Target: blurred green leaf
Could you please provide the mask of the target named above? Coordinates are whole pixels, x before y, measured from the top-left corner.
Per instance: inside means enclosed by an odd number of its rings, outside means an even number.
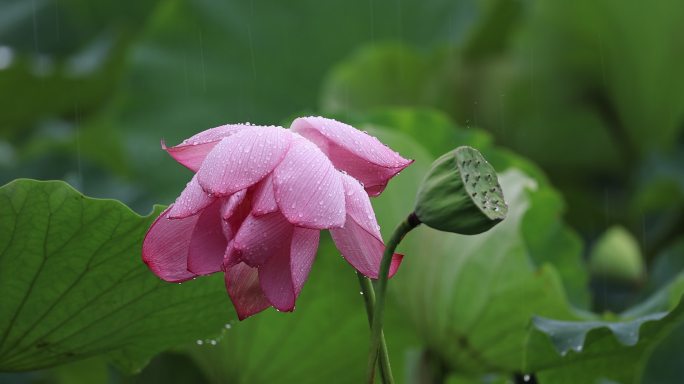
[[[564,212],[564,203],[560,194],[550,187],[540,183],[537,191],[528,195],[529,207],[521,222],[521,232],[527,246],[531,260],[540,268],[547,262],[555,267],[563,283],[570,302],[578,308],[589,309],[590,294],[587,288],[589,282],[586,266],[582,259],[577,256],[582,254],[583,244],[578,235],[559,219]]]
[[[123,71],[128,51],[136,35],[156,6],[156,0],[126,4],[111,0],[92,2],[84,0],[65,0],[57,1],[39,0],[28,2],[13,0],[0,4],[0,14],[6,15],[5,19],[0,19],[0,39],[6,58],[4,67],[0,69],[0,104],[4,107],[0,119],[0,136],[12,138],[26,133],[26,128],[43,118],[63,116],[78,120],[95,112],[114,94]]]
[[[426,87],[426,83],[433,75],[428,71],[432,69],[425,58],[406,45],[388,43],[381,45],[370,45],[357,52],[341,65],[336,66],[324,84],[322,94],[322,108],[328,112],[335,112],[361,110],[366,110],[374,107],[393,106],[415,106],[429,103]]]
[[[41,56],[34,58],[18,57],[16,63],[7,69],[0,72],[0,102],[3,106],[3,113],[0,119],[0,132],[2,136],[12,138],[40,119],[53,116],[67,116],[72,119],[76,120],[93,113],[112,95],[123,68],[126,47],[129,42],[127,38],[106,35],[95,39],[90,46],[80,53],[81,57],[74,57],[71,62],[60,62],[49,56]]]
[[[105,360],[100,357],[94,357],[60,365],[53,368],[24,372],[0,373],[0,382],[8,384],[70,384],[77,383],[100,384],[109,384],[109,368]]]
[[[684,145],[680,145],[674,153],[655,153],[647,157],[641,164],[637,174],[637,189],[630,207],[634,214],[646,211],[669,210],[674,206],[681,206],[684,202],[684,170],[681,166],[684,161]]]
[[[509,41],[514,35],[513,31],[518,25],[526,4],[520,1],[498,0],[488,0],[479,2],[482,12],[481,20],[475,25],[464,45],[464,56],[469,60],[481,61],[495,55],[503,53],[509,44]]]
[[[175,352],[167,352],[157,355],[140,373],[133,376],[125,376],[121,375],[115,380],[110,380],[108,384],[112,384],[113,381],[123,384],[163,383],[168,384],[184,384],[188,383],[199,384],[205,384],[209,383],[208,379],[190,357],[186,355],[173,351]]]
[[[579,382],[599,382],[599,380],[611,380],[623,383],[639,383],[646,363],[653,360],[650,356],[654,348],[658,348],[660,342],[670,334],[671,330],[684,320],[684,305],[681,296],[684,291],[684,275],[638,307],[624,313],[620,317],[608,320],[563,321],[535,317],[527,342],[527,353],[524,368],[529,371],[536,371],[541,381],[564,383]]]
[[[647,293],[652,293],[667,285],[677,278],[678,275],[684,271],[684,246],[684,238],[679,237],[671,245],[664,250],[656,257],[656,261],[652,264],[648,280],[648,286],[646,290]]]
[[[645,7],[638,3],[627,3],[618,0],[582,1],[572,3],[538,3],[530,23],[532,42],[538,55],[548,56],[558,75],[579,74],[581,87],[590,92],[592,87],[608,99],[608,108],[614,111],[626,144],[639,154],[646,154],[655,149],[670,148],[675,144],[684,120],[684,96],[680,91],[684,85],[684,74],[676,69],[684,58],[683,40],[676,38],[684,33],[684,25],[680,22],[684,14],[684,5],[676,0],[661,1]],[[633,28],[639,23],[642,28]]]
[[[28,180],[17,180],[0,188],[0,226],[0,243],[3,251],[0,255],[0,312],[9,315],[0,317],[0,371],[11,371],[38,369],[103,354],[125,371],[137,371],[155,354],[174,345],[218,333],[225,323],[236,317],[232,311],[220,276],[187,283],[181,286],[160,281],[147,269],[140,257],[141,241],[156,214],[142,218],[117,201],[86,198],[63,182],[43,182]]]
[[[680,321],[666,337],[663,337],[661,342],[655,347],[643,369],[643,374],[640,381],[645,384],[668,383],[674,383],[684,377],[684,367],[681,363],[681,357],[682,345],[684,345],[684,321]]]

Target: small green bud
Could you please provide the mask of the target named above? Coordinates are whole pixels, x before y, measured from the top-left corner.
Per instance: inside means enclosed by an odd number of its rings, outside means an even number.
[[[591,252],[589,260],[589,269],[593,276],[623,281],[641,281],[644,277],[646,272],[644,263],[637,240],[624,228],[619,226],[615,226],[608,229],[600,238],[596,243]]]
[[[418,192],[415,210],[416,217],[423,223],[433,228],[444,231],[463,234],[478,234],[486,231],[504,219],[508,210],[495,170],[484,158],[480,152],[470,147],[462,146],[440,157],[433,163]]]

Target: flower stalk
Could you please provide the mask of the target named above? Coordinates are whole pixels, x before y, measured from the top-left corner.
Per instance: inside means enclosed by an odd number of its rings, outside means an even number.
[[[359,280],[362,295],[364,296],[364,302],[370,327],[373,323],[373,315],[375,304],[375,292],[370,279],[359,272],[356,273]],[[379,352],[380,366],[380,375],[384,384],[394,384],[394,379],[392,373],[386,341],[384,336],[384,332],[381,332],[380,337],[380,348]]]
[[[367,383],[372,384],[374,381],[376,364],[383,339],[383,333],[382,331],[385,299],[390,268],[394,252],[407,233],[419,225],[421,222],[413,212],[407,218],[398,225],[387,244],[381,261],[377,284],[377,294],[375,304],[373,311],[371,331],[371,341],[370,345],[367,369]]]

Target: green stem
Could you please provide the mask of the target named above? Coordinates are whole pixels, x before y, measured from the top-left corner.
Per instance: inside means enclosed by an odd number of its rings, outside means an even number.
[[[357,272],[357,276],[361,287],[361,291],[364,299],[369,325],[372,326],[373,313],[375,304],[375,294],[373,286],[369,278],[365,277],[362,273]],[[380,372],[383,384],[393,384],[394,382],[389,357],[388,351],[384,335],[384,333],[381,333],[380,338]]]
[[[371,342],[368,360],[367,372],[368,384],[374,383],[375,367],[381,340],[385,298],[387,285],[392,258],[395,250],[406,234],[421,223],[413,212],[408,218],[398,225],[386,246],[381,263],[377,283],[377,294],[375,306],[372,319],[371,336]]]

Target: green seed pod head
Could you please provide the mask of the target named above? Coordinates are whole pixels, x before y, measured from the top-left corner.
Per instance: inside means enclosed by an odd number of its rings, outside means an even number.
[[[415,210],[415,214],[421,222],[433,228],[444,231],[462,234],[476,234],[485,232],[504,219],[508,210],[495,170],[484,158],[480,152],[470,147],[462,146],[438,158],[432,165],[418,192]]]

